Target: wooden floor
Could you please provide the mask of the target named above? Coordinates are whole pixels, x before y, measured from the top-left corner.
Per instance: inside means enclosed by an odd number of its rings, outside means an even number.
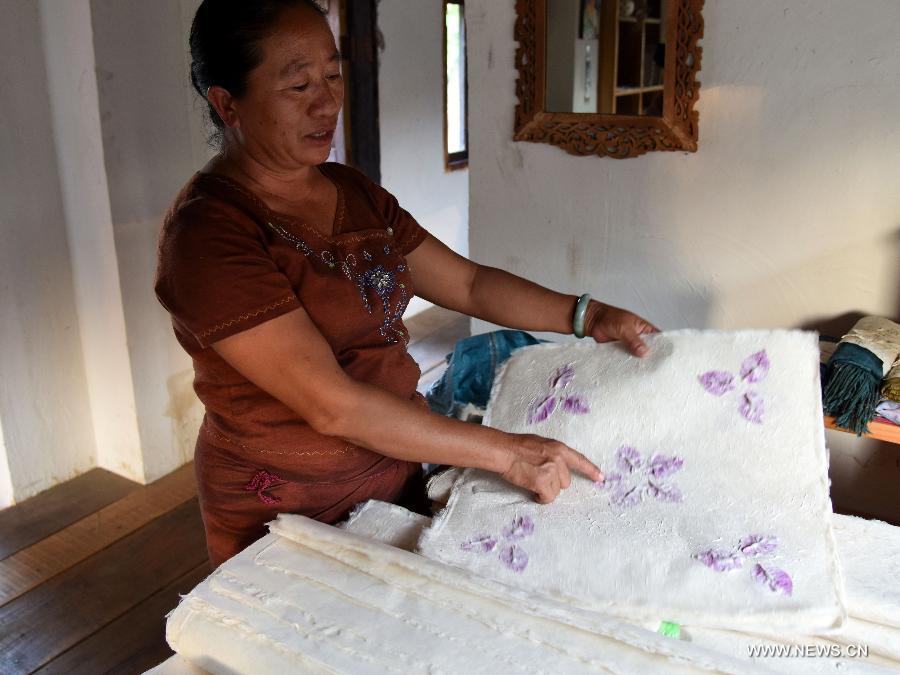
[[[98,468],[8,509],[0,511],[0,673],[141,673],[172,655],[164,640],[165,615],[176,605],[180,594],[186,593],[209,573],[192,469],[190,464],[150,485],[142,486]],[[420,392],[439,377],[444,368],[444,358],[458,339],[468,335],[468,319],[436,307],[406,321],[411,337],[409,351],[421,366]]]

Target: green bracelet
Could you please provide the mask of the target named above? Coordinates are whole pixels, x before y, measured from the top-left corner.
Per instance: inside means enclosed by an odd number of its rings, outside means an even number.
[[[573,333],[578,338],[584,338],[585,319],[587,310],[591,297],[589,294],[585,293],[578,300],[575,309],[573,319]]]

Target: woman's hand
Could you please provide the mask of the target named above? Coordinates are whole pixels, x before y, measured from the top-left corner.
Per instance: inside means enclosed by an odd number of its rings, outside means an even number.
[[[629,311],[593,300],[588,307],[585,319],[585,335],[591,336],[598,342],[622,341],[631,353],[639,357],[647,356],[649,349],[640,336],[647,334],[659,332],[659,329],[647,321]]]
[[[535,435],[511,434],[510,462],[508,468],[500,474],[506,481],[535,493],[536,501],[543,504],[548,504],[555,500],[561,490],[569,487],[571,483],[571,470],[576,470],[595,482],[603,480],[603,473],[583,455],[560,442]]]

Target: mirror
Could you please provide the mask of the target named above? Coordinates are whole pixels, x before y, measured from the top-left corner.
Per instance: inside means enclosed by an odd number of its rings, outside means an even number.
[[[694,108],[699,92],[696,80],[702,50],[697,43],[703,33],[702,0],[517,0],[516,38],[519,43],[516,58],[519,77],[517,81],[516,140],[553,143],[573,154],[592,154],[621,158],[637,156],[651,150],[697,150],[698,115]]]
[[[546,33],[546,110],[550,112],[567,112],[662,116],[662,110],[665,45],[665,0],[551,0],[547,2]]]

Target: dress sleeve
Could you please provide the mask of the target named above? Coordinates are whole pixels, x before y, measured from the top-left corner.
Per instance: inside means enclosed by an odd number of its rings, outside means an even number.
[[[395,196],[357,170],[344,165],[334,164],[329,164],[329,170],[339,174],[342,178],[361,192],[384,221],[385,225],[393,230],[395,249],[403,255],[407,255],[417,248],[428,236],[427,230],[420,225],[412,215],[400,206]]]
[[[178,208],[168,216],[161,235],[155,291],[159,300],[172,316],[174,323],[195,338],[204,349],[215,342],[270,320],[301,306],[289,280],[272,259],[261,230],[248,216],[235,207],[206,198],[200,198]]]
[[[399,205],[398,201],[393,195],[382,188],[379,188],[382,200],[381,207],[388,226],[392,228],[394,233],[395,247],[402,255],[406,256],[418,247],[427,237],[428,233],[416,220],[413,216]]]

